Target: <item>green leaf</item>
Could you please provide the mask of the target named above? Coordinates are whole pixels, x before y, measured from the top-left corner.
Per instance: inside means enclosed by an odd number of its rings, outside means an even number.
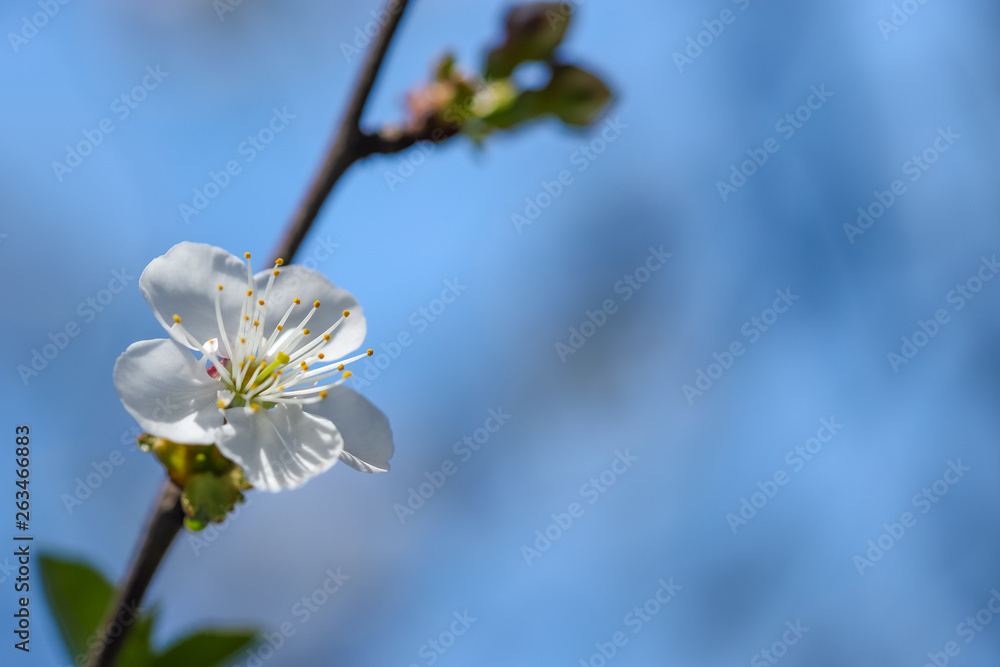
[[[82,561],[61,558],[52,554],[42,554],[39,559],[43,590],[72,661],[76,662],[77,657],[88,653],[109,607],[113,602],[115,590],[111,583],[98,571]],[[228,663],[235,653],[253,643],[257,632],[245,629],[225,630],[211,629],[197,632],[177,642],[163,653],[156,654],[152,649],[151,636],[158,612],[155,606],[145,610],[138,620],[129,612],[122,619],[123,623],[135,623],[118,657],[115,667],[213,667]]]
[[[150,610],[140,617],[123,646],[115,667],[147,667],[152,663],[153,657],[151,638],[153,626],[156,620],[156,610]]]
[[[164,653],[156,657],[152,663],[152,667],[212,667],[230,663],[237,652],[253,643],[256,637],[256,632],[251,630],[204,630],[188,636],[174,644]]]
[[[587,126],[595,121],[611,99],[612,93],[605,83],[597,76],[581,68],[571,65],[560,65],[553,68],[552,78],[546,87],[542,90],[539,105],[543,112],[555,115],[565,124],[573,126]]]
[[[114,587],[101,573],[82,561],[63,559],[52,554],[42,554],[39,559],[43,590],[50,609],[57,623],[64,643],[72,660],[88,653],[114,597]],[[151,657],[149,641],[156,614],[155,610],[149,610],[136,624],[122,649],[117,667],[148,667]],[[128,618],[131,622],[134,618],[129,614]]]
[[[44,594],[58,626],[64,643],[72,659],[88,651],[88,642],[97,630],[112,599],[114,588],[101,574],[83,562],[61,559],[51,554],[42,554],[39,559]]]

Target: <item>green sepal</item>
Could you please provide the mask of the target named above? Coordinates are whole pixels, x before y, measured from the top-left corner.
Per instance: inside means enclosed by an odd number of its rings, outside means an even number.
[[[245,501],[242,491],[252,488],[240,467],[225,457],[215,445],[194,445],[177,443],[144,433],[139,439],[139,445],[145,451],[152,452],[165,468],[171,480],[183,490],[181,501],[186,516],[185,524],[190,530],[197,531],[204,529],[210,523],[223,521],[238,503]]]
[[[202,530],[209,522],[222,522],[238,503],[243,503],[245,499],[232,475],[218,476],[208,472],[191,475],[188,479],[182,495],[182,505],[187,516],[186,525],[193,530]]]

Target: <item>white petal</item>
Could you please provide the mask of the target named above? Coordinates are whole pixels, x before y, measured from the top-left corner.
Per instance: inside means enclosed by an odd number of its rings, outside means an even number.
[[[265,331],[272,331],[278,320],[297,297],[302,301],[292,313],[285,325],[283,338],[291,334],[291,329],[298,325],[311,309],[314,302],[319,301],[321,306],[307,324],[310,334],[306,341],[314,340],[342,317],[343,311],[348,310],[350,314],[331,336],[331,342],[314,350],[323,353],[331,360],[343,358],[358,348],[364,341],[366,334],[366,322],[360,305],[350,293],[337,287],[319,272],[299,265],[283,267],[268,296],[268,320],[265,324]],[[256,277],[258,294],[262,294],[272,271],[260,272]]]
[[[348,387],[342,385],[328,390],[328,396],[322,401],[305,407],[306,411],[320,416],[332,422],[344,437],[344,449],[340,459],[356,470],[369,473],[389,471],[389,462],[394,452],[393,435],[386,416],[364,397]]]
[[[193,444],[209,444],[214,441],[216,429],[222,425],[223,417],[218,409],[216,396],[221,384],[206,374],[204,365],[196,360],[188,349],[167,338],[135,342],[118,358],[113,371],[114,384],[124,406],[148,433],[180,443]]]
[[[140,277],[138,286],[160,323],[175,340],[189,347],[187,340],[177,332],[173,319],[175,313],[181,317],[183,327],[195,337],[200,345],[219,335],[215,306],[216,295],[220,296],[224,326],[236,328],[247,287],[247,267],[240,259],[220,248],[200,243],[183,242],[174,246],[165,254],[152,260]],[[224,290],[218,294],[219,284],[224,285]]]
[[[343,448],[343,438],[334,425],[329,421],[305,412],[299,406],[279,405],[272,409],[254,412],[243,408],[235,408],[225,411],[227,422],[216,443],[223,453],[242,467],[248,481],[256,488],[275,492],[285,488],[294,488],[303,484],[311,477],[328,469],[337,461]]]

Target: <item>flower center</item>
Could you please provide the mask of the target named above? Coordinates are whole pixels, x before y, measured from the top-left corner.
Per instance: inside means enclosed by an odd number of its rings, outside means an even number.
[[[283,315],[269,333],[267,327],[270,303],[268,299],[275,280],[280,274],[283,261],[278,258],[262,295],[255,295],[256,286],[250,260],[250,253],[246,253],[247,285],[238,323],[230,323],[233,334],[229,334],[222,314],[221,299],[222,285],[217,285],[215,309],[220,336],[207,341],[198,341],[181,325],[181,316],[174,314],[175,328],[187,339],[189,344],[203,351],[211,364],[207,372],[222,384],[218,394],[219,409],[248,407],[254,410],[270,409],[281,403],[303,405],[319,402],[327,396],[327,390],[343,383],[352,373],[344,370],[345,365],[373,354],[373,350],[335,362],[327,360],[322,350],[331,339],[333,333],[351,314],[345,309],[337,321],[321,334],[314,335],[306,326],[321,306],[317,300],[304,313],[300,298],[293,299],[291,304],[273,304]],[[287,324],[298,315],[298,325]]]

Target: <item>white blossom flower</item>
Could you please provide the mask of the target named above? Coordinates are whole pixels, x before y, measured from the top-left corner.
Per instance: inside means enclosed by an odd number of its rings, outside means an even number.
[[[249,252],[245,263],[223,249],[184,241],[151,262],[140,276],[139,289],[171,338],[134,342],[115,362],[114,384],[125,407],[145,430],[156,436],[184,444],[215,444],[226,456],[241,466],[248,480],[255,488],[273,491],[296,487],[340,460],[363,472],[387,471],[394,447],[388,420],[374,405],[342,383],[351,375],[344,365],[370,355],[372,351],[345,358],[362,344],[367,330],[363,312],[352,295],[338,288],[317,271],[295,265],[284,267],[279,259],[273,269],[253,275]]]

